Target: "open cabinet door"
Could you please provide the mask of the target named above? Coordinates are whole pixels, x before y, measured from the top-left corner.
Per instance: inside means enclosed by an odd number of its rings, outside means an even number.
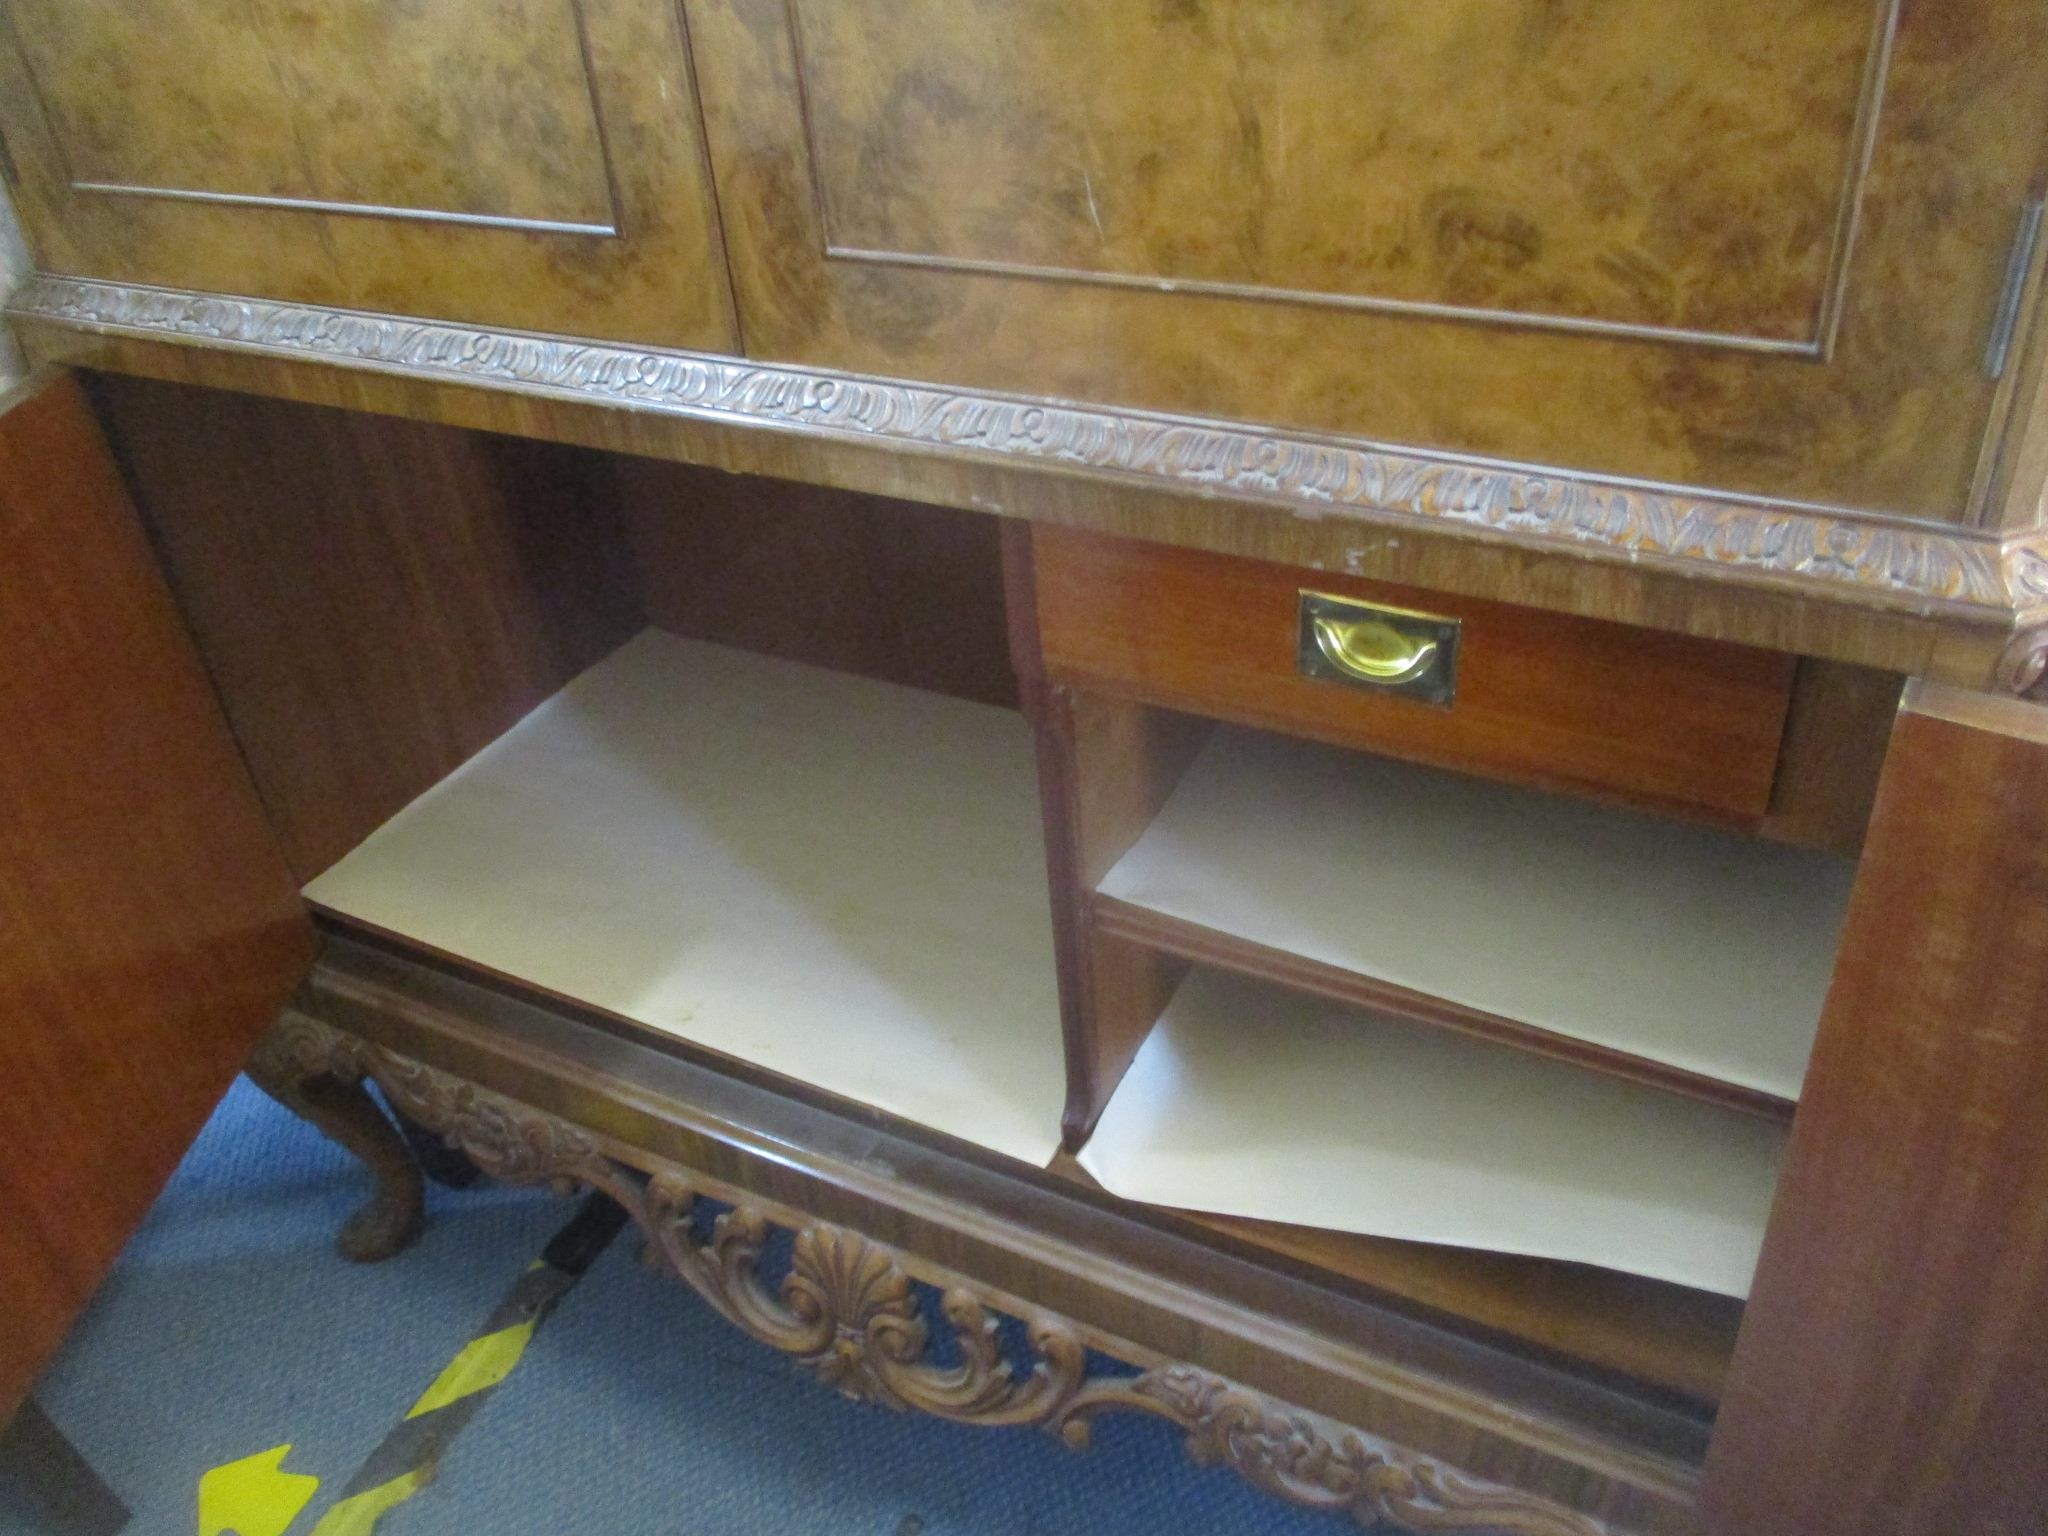
[[[312,929],[198,659],[157,571],[127,494],[78,384],[66,375],[41,375],[0,396],[0,1212],[0,1424],[10,1416],[312,957]]]

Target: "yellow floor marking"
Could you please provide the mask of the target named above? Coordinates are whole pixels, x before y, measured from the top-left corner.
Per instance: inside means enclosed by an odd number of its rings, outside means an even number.
[[[408,1412],[407,1419],[416,1418],[499,1383],[515,1368],[535,1330],[535,1322],[529,1321],[474,1339],[455,1357]]]
[[[319,1477],[286,1472],[279,1465],[294,1447],[287,1444],[210,1469],[201,1477],[197,1491],[198,1536],[222,1536],[229,1531],[241,1536],[282,1536],[321,1485]]]
[[[430,1479],[432,1469],[415,1469],[388,1482],[342,1501],[331,1508],[314,1528],[310,1536],[369,1536],[385,1512],[414,1496]]]
[[[310,1536],[372,1536],[383,1515],[416,1495],[436,1477],[441,1457],[482,1404],[474,1401],[506,1378],[519,1362],[536,1328],[625,1222],[625,1211],[603,1196],[592,1194],[491,1316],[494,1322],[511,1315],[525,1319],[472,1340],[462,1349],[344,1487],[341,1498],[319,1519]],[[319,1486],[318,1478],[281,1472],[279,1464],[292,1448],[289,1444],[215,1469],[201,1477],[198,1536],[283,1536]],[[529,1279],[538,1270],[553,1270],[541,1283]]]

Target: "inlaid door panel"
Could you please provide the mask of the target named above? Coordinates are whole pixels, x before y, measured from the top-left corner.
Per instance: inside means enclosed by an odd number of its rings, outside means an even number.
[[[9,49],[0,49],[7,143],[21,168],[24,217],[45,269],[718,350],[733,344],[729,303],[680,18],[661,0],[4,0]]]
[[[753,352],[781,359],[1367,435],[1387,441],[1937,517],[1963,516],[1995,387],[1984,362],[2016,228],[2048,161],[2048,3],[2010,0],[1909,7],[1892,0],[1131,0],[686,0],[746,336]]]

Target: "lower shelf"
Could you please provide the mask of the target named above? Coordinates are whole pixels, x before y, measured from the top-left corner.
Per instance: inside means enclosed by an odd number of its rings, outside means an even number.
[[[1197,968],[1183,983],[1116,1092],[1078,1160],[1105,1188],[1126,1199],[1215,1214],[1593,1264],[1736,1297],[1746,1294],[1772,1198],[1785,1132],[1768,1121],[1421,1025],[1373,1015]]]
[[[1014,712],[648,631],[582,676],[389,822],[305,890],[315,905],[417,944],[1041,1167],[1055,1151],[1066,1081],[1030,730]]]

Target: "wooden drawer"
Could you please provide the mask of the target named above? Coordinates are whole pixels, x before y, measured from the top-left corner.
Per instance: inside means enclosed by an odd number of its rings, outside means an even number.
[[[1518,781],[1583,790],[1740,823],[1760,818],[1769,803],[1795,665],[1787,655],[1341,576],[1043,526],[1032,539],[1042,645],[1051,677],[1172,707]],[[1447,706],[1303,676],[1299,664],[1301,595],[1306,589],[1458,621],[1456,696]]]

